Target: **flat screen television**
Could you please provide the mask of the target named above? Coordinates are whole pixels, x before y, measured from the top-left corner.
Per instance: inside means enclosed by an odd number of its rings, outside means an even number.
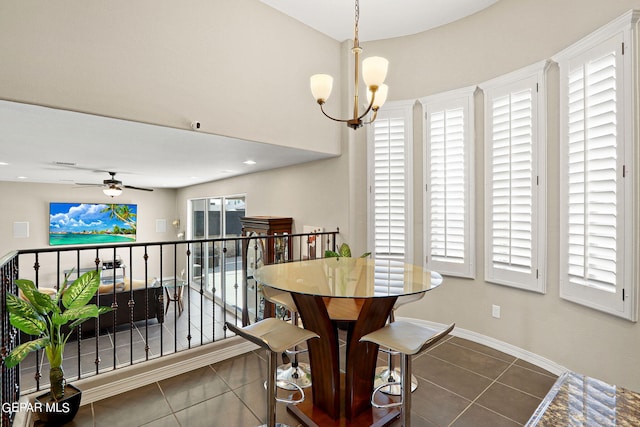
[[[49,242],[50,246],[59,245],[73,245],[135,242],[137,226],[137,205],[133,204],[76,203],[57,203],[51,202],[49,212]]]

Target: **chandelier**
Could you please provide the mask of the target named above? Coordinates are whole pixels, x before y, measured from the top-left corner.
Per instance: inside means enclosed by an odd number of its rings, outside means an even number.
[[[359,44],[358,32],[359,12],[359,0],[355,0],[355,15],[354,36],[352,52],[355,56],[355,67],[353,117],[349,119],[339,119],[332,117],[325,112],[323,106],[331,94],[333,83],[333,77],[326,74],[317,74],[310,77],[310,86],[312,94],[320,106],[322,113],[331,120],[345,123],[354,130],[365,124],[372,123],[376,118],[378,109],[383,105],[386,100],[388,92],[388,86],[383,83],[386,77],[388,66],[388,60],[376,56],[367,58],[362,61],[362,75],[364,82],[368,89],[367,94],[368,105],[365,111],[360,114],[358,93],[359,87],[359,57],[362,50]],[[369,121],[363,122],[363,118],[372,110],[373,114]]]

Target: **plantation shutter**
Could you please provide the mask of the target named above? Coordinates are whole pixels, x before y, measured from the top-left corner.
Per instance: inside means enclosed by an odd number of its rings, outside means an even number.
[[[492,248],[491,257],[494,268],[510,269],[530,273],[532,269],[532,196],[533,189],[532,128],[532,94],[530,89],[494,99],[492,107],[492,128],[493,132],[492,151],[492,168],[491,172],[492,186],[491,196],[493,205],[491,221],[492,225]]]
[[[543,170],[545,147],[543,114],[540,107],[541,90],[545,90],[543,83],[544,63],[538,63],[493,80],[483,85],[485,93],[485,125],[486,195],[485,202],[486,220],[486,238],[485,279],[490,282],[541,292],[545,290],[542,265],[544,256],[538,253],[544,249],[545,217],[544,190],[540,184],[539,170]]]
[[[574,284],[595,286],[608,292],[616,292],[616,222],[617,176],[616,59],[615,51],[609,53],[574,70],[569,73],[568,120],[569,139],[567,172],[569,181],[568,244],[569,280]]]
[[[608,292],[616,292],[616,268],[617,262],[616,245],[617,160],[616,57],[615,52],[611,52],[571,71],[568,77],[568,155],[566,165],[568,177],[568,276],[571,283],[595,287]]]
[[[370,145],[373,149],[370,155],[370,214],[372,251],[374,258],[386,259],[407,260],[408,256],[408,242],[409,188],[408,147],[410,146],[409,123],[411,104],[407,103],[396,103],[397,107],[392,102],[385,110],[378,113],[378,118],[371,124],[369,133]]]
[[[532,121],[532,96],[531,89],[515,93],[511,93],[493,100],[491,112],[492,116],[491,185],[492,212],[491,221],[491,256],[493,267],[530,273],[532,269],[532,215],[533,171],[532,146],[533,142]]]
[[[560,134],[561,138],[560,163],[561,178],[560,195],[560,296],[565,299],[630,320],[636,319],[638,273],[637,260],[637,222],[634,218],[633,201],[637,195],[633,185],[638,179],[634,165],[634,147],[638,141],[633,129],[638,117],[633,108],[639,77],[633,66],[637,52],[632,43],[640,14],[629,12],[569,47],[554,57],[560,68]]]
[[[473,234],[471,217],[473,212],[472,191],[473,166],[472,161],[473,125],[472,105],[475,87],[453,91],[424,98],[423,103],[425,114],[425,201],[424,210],[426,266],[443,274],[474,278]]]
[[[404,286],[405,282],[404,277],[404,263],[401,261],[382,259],[377,259],[373,262],[375,263],[374,272],[374,293],[384,295],[399,295],[403,293]]]
[[[464,263],[465,257],[465,202],[465,189],[464,124],[465,118],[463,108],[454,108],[435,112],[430,115],[430,161],[428,166],[430,186],[428,190],[430,197],[430,255],[433,261],[444,261],[454,263]]]

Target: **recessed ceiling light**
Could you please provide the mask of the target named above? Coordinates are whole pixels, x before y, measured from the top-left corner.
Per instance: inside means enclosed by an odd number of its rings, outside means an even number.
[[[22,179],[20,180],[28,179],[28,177],[24,176],[18,176],[17,179]]]
[[[256,163],[255,161],[251,160],[247,160],[243,162],[244,164],[249,165],[255,165]]]
[[[10,164],[5,162],[0,162],[0,166],[6,166]]]

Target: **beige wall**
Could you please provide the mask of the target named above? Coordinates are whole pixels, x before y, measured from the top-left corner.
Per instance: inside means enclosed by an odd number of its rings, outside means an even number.
[[[26,1],[1,3],[0,10],[0,51],[9,59],[0,66],[0,98],[41,104],[187,129],[194,116],[202,121],[204,131],[259,141],[343,154],[338,158],[186,188],[173,195],[160,192],[130,200],[140,205],[140,216],[170,219],[174,213],[185,219],[187,198],[246,193],[248,215],[293,215],[297,232],[302,225],[319,225],[331,230],[338,225],[357,253],[366,248],[366,160],[363,130],[354,133],[321,117],[308,91],[308,75],[326,71],[349,81],[342,57],[348,53],[348,44],[341,45],[252,0],[147,1]],[[548,291],[544,296],[483,282],[483,189],[478,184],[477,191],[477,280],[447,279],[444,285],[420,302],[404,307],[399,314],[444,323],[456,320],[457,326],[515,345],[577,371],[640,391],[640,370],[636,369],[640,346],[640,326],[561,300],[558,296],[558,193],[550,184],[548,198]],[[549,57],[629,9],[640,9],[640,0],[502,0],[491,8],[458,22],[419,35],[364,44],[365,55],[382,55],[390,59],[390,100],[413,99],[451,89],[473,85]],[[0,218],[1,251],[46,245],[46,203],[52,199],[95,201],[93,195],[61,186],[28,186],[0,183],[4,206]],[[550,71],[548,182],[558,181],[558,132],[557,71]],[[415,185],[415,260],[422,259],[422,185]],[[414,182],[422,182],[421,124],[415,126]],[[32,221],[33,239],[18,241],[10,237],[13,221]],[[476,148],[476,181],[482,183],[482,139],[479,135]],[[502,306],[502,319],[491,318],[491,304]],[[153,231],[141,231],[141,239],[156,240]]]
[[[105,196],[99,188],[78,188],[72,185],[36,184],[28,183],[0,182],[3,207],[0,211],[0,254],[4,255],[11,250],[49,247],[48,233],[49,229],[49,202],[88,203],[113,203],[115,199]],[[170,223],[178,216],[175,201],[176,190],[160,189],[152,192],[126,191],[116,199],[119,204],[137,204],[138,218],[137,241],[146,242],[154,242],[175,239],[175,233]],[[29,238],[13,238],[13,222],[29,222]],[[167,219],[167,228],[165,233],[156,233],[156,219]]]
[[[62,1],[25,0],[18,2],[3,2],[0,6],[0,50],[4,59],[0,68],[0,99],[13,100],[186,129],[194,119],[202,122],[201,131],[256,141],[339,154],[339,129],[320,116],[309,90],[309,76],[320,71],[339,75],[341,58],[337,42],[268,7],[256,0],[191,0],[187,1],[159,0]],[[340,87],[334,96],[339,99]]]
[[[77,188],[71,185],[40,184],[5,182],[0,182],[0,191],[3,207],[0,211],[0,256],[4,256],[11,251],[21,249],[49,248],[49,202],[90,203],[113,203],[114,199],[109,198],[102,193],[100,188]],[[176,240],[175,230],[170,223],[177,217],[176,200],[176,190],[161,189],[149,192],[127,190],[117,199],[117,203],[137,205],[137,242],[155,242]],[[56,262],[42,255],[40,275],[42,286],[54,286],[56,282],[55,268]],[[13,228],[15,222],[28,223],[29,238],[14,238]],[[156,256],[151,256],[149,263],[149,276],[160,276],[160,267]],[[136,280],[144,276],[144,264],[141,256],[133,256],[140,261],[132,267]],[[29,270],[34,260],[30,257],[24,266],[21,262],[21,278],[31,278]],[[61,269],[68,269],[76,265],[76,261],[73,257],[61,258]],[[162,233],[156,232],[156,220],[166,220],[166,231]],[[90,267],[94,256],[87,254],[79,267]],[[99,255],[105,259],[113,258],[112,253],[105,252]],[[169,247],[165,252],[165,256],[169,256]]]
[[[323,227],[325,231],[335,231],[339,226],[341,234],[339,241],[343,241],[348,233],[347,173],[346,155],[336,158],[319,161],[291,167],[242,176],[222,181],[198,185],[178,190],[177,204],[181,210],[181,221],[187,225],[187,200],[195,198],[245,194],[247,203],[246,210],[247,216],[264,215],[290,217],[294,218],[294,232],[302,234],[304,225]]]
[[[476,97],[476,112],[480,119],[476,121],[475,165],[476,171],[476,251],[477,257],[476,280],[446,278],[444,285],[419,302],[402,308],[398,315],[445,323],[456,321],[458,326],[525,349],[573,370],[640,391],[640,370],[636,369],[640,349],[640,325],[559,299],[558,285],[559,229],[559,195],[556,183],[559,179],[558,68],[553,66],[548,74],[548,148],[547,169],[548,197],[547,294],[541,295],[484,282],[484,222],[482,94]],[[419,35],[365,44],[366,53],[384,56],[390,60],[389,86],[391,100],[415,99],[436,93],[477,84],[503,74],[551,57],[569,45],[632,8],[640,9],[640,1],[566,0],[501,0],[490,8],[466,19]],[[415,185],[414,233],[415,237],[415,261],[423,260],[422,185]],[[414,142],[414,183],[422,183],[422,109],[416,106]],[[501,305],[501,319],[491,317],[491,304]],[[363,158],[352,173],[365,174],[366,165]]]

